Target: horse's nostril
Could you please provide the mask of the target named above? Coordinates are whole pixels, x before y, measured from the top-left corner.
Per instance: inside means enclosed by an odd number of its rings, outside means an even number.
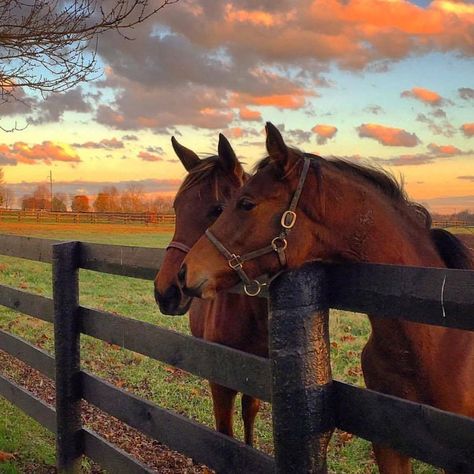
[[[186,275],[186,265],[184,262],[178,272],[177,276],[179,283],[183,286],[185,285]]]

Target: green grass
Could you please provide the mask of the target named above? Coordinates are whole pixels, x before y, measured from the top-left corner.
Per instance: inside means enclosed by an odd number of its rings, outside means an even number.
[[[213,426],[212,404],[207,382],[196,377],[116,346],[84,336],[81,340],[82,365],[93,372],[164,407],[188,416],[209,426]],[[134,318],[189,334],[188,317],[168,317],[160,314],[153,299],[152,282],[80,270],[81,304]],[[54,440],[49,434],[2,399],[0,407],[4,416],[0,425],[0,450],[21,453],[14,462],[0,464],[0,472],[22,472],[32,461],[43,468],[54,464]],[[334,378],[362,386],[360,352],[369,334],[369,326],[366,316],[333,310],[330,321]],[[172,233],[146,229],[141,233],[136,227],[130,235],[123,232],[107,233],[97,231],[93,225],[82,225],[66,229],[61,226],[24,226],[21,233],[40,237],[142,246],[164,246],[171,237]],[[369,443],[360,439],[336,433],[332,440],[329,457],[330,470],[335,473],[362,474],[377,472]],[[30,292],[47,296],[51,295],[51,265],[14,258],[0,257],[0,283],[22,288]],[[51,325],[0,307],[0,328],[13,333],[51,352],[54,343]],[[271,414],[270,405],[265,403],[256,423],[257,447],[267,452],[272,451]],[[439,471],[417,463],[415,470],[416,474],[431,474]],[[243,438],[238,402],[235,411],[237,437]],[[0,234],[15,229],[18,233],[18,226],[6,228],[0,222]]]

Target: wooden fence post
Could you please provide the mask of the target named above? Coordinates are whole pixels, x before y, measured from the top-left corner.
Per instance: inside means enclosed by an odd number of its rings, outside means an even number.
[[[272,402],[276,468],[278,474],[327,473],[326,455],[327,447],[334,428],[334,415],[328,327],[328,310],[326,296],[326,282],[325,269],[319,264],[311,263],[296,271],[285,272],[270,285],[270,355],[272,366]]]
[[[53,245],[53,285],[54,307],[55,356],[56,366],[56,406],[57,426],[56,447],[57,451],[56,460],[58,472],[66,474],[80,473],[82,449],[81,428],[81,410],[80,403],[81,399],[80,374],[80,335],[78,321],[79,293],[79,275],[78,266],[80,246],[80,242],[68,242]]]

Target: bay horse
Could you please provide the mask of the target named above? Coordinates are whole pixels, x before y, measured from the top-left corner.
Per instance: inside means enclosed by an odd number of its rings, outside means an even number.
[[[173,136],[172,145],[178,157],[188,173],[178,192],[174,202],[176,221],[175,233],[167,249],[164,261],[155,279],[155,298],[162,313],[169,315],[181,315],[189,311],[191,333],[196,337],[215,342],[263,357],[268,356],[267,315],[267,305],[264,299],[251,298],[235,294],[224,294],[211,301],[191,298],[183,294],[178,284],[176,275],[187,252],[221,213],[225,204],[247,178],[228,140],[221,133],[218,145],[218,155],[200,159],[196,153],[181,145]],[[216,430],[233,437],[233,412],[237,391],[210,382]],[[243,393],[242,398],[242,415],[244,426],[244,439],[247,444],[253,445],[254,423],[261,401]]]
[[[296,268],[308,261],[319,260],[330,262],[366,262],[427,267],[474,268],[474,259],[460,240],[446,231],[430,228],[431,220],[428,212],[421,206],[410,202],[402,188],[391,175],[380,170],[340,160],[326,160],[288,147],[276,127],[267,122],[266,147],[269,155],[259,163],[256,172],[233,197],[219,218],[189,252],[180,271],[181,284],[186,292],[212,299],[218,292],[236,284],[240,277],[250,287],[255,277],[265,274],[273,275],[284,268]],[[362,368],[367,387],[371,389],[474,418],[474,333],[369,315],[372,332],[362,354]],[[411,474],[411,462],[409,458],[389,448],[373,446],[380,473],[389,474]]]

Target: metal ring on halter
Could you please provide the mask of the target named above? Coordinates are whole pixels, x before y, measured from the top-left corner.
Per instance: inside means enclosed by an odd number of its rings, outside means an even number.
[[[291,229],[294,225],[296,221],[297,216],[295,212],[290,210],[286,210],[283,214],[280,222],[283,228],[287,229]]]
[[[244,286],[244,291],[246,295],[252,297],[256,296],[260,293],[262,288],[262,287],[266,285],[263,283],[263,284],[256,280],[254,280],[248,283],[244,283],[243,288]],[[256,286],[256,290],[252,292],[251,288],[253,285]]]
[[[228,261],[228,266],[234,270],[241,269],[243,265],[243,263],[240,256],[235,254],[232,254],[230,259]]]
[[[278,236],[271,241],[271,245],[274,251],[279,252],[283,251],[286,249],[288,244],[286,239],[284,237]],[[279,241],[282,244],[278,244]]]

